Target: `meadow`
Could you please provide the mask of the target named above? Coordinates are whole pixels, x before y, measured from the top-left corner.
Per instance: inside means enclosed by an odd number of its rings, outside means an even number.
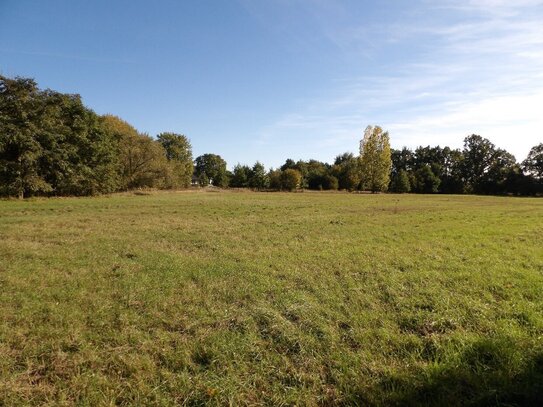
[[[0,406],[35,405],[160,405],[535,405],[543,399],[543,199],[478,196],[311,193],[191,192],[120,194],[89,198],[61,198],[0,201]]]

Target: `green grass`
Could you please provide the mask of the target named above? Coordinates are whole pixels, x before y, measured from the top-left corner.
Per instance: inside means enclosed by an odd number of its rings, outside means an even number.
[[[0,405],[425,405],[531,405],[543,397],[543,199],[459,196],[375,195],[328,193],[275,193],[187,192],[88,198],[0,201]]]

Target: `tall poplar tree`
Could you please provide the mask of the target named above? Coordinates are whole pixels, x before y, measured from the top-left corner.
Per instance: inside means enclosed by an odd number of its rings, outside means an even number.
[[[373,192],[386,191],[390,181],[390,174],[392,165],[390,144],[388,132],[384,132],[380,126],[368,126],[364,132],[364,136],[360,144],[360,164],[363,188]]]

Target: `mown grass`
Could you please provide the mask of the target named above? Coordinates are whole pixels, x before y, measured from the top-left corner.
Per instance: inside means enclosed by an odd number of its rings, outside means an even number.
[[[543,400],[543,199],[455,196],[373,195],[322,193],[277,193],[185,192],[88,198],[0,201],[0,405],[500,405],[531,405]]]

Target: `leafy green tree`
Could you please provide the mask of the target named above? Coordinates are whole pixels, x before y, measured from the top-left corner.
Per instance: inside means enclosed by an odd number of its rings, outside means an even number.
[[[23,198],[29,194],[52,191],[52,187],[39,172],[39,163],[44,152],[37,136],[40,118],[39,90],[34,80],[22,78],[10,79],[0,75],[0,186],[4,195],[13,195]]]
[[[171,182],[172,186],[186,188],[190,186],[193,173],[193,165],[192,148],[190,143],[186,136],[174,133],[168,133],[166,132],[158,134],[157,139],[164,149],[167,158],[171,165],[173,174]]]
[[[390,174],[392,165],[390,144],[388,132],[384,132],[379,126],[368,126],[365,131],[363,139],[360,144],[360,165],[362,177],[362,181],[364,188],[375,192],[387,190],[390,180]]]
[[[391,175],[393,178],[397,175],[402,171],[410,172],[413,168],[415,157],[412,151],[406,147],[404,147],[400,150],[394,149],[391,150],[391,158],[392,164],[391,171]]]
[[[282,186],[282,171],[279,169],[272,169],[268,172],[269,186],[270,188],[274,190],[281,190]]]
[[[477,192],[487,194],[503,194],[507,193],[507,185],[511,185],[510,179],[515,177],[515,174],[521,173],[521,169],[513,155],[502,149],[496,149],[493,154],[490,166],[484,175],[478,186]]]
[[[410,161],[410,168],[413,173],[424,166],[430,166],[432,173],[440,179],[440,185],[439,192],[446,193],[463,193],[463,184],[461,172],[461,166],[463,158],[462,153],[458,150],[452,150],[448,147],[442,148],[438,146],[434,147],[428,146],[424,147],[420,146],[414,152]]]
[[[195,163],[195,174],[198,179],[203,182],[209,180],[214,186],[223,187],[228,187],[228,180],[226,166],[226,161],[221,158],[221,156],[214,154],[205,154],[196,158]]]
[[[391,192],[402,193],[406,193],[411,191],[410,179],[407,171],[401,168],[398,173],[392,176],[391,187]]]
[[[310,160],[310,162],[306,162],[302,160],[298,160],[294,168],[300,172],[302,178],[301,179],[299,187],[300,189],[308,188],[308,181],[310,174],[310,163],[312,165],[318,161],[314,160]]]
[[[502,194],[507,193],[507,186],[513,184],[512,179],[517,177],[515,174],[521,173],[521,168],[516,162],[515,157],[503,149],[498,149],[488,140],[476,135],[470,135],[464,141],[464,146],[461,164],[461,171],[465,187],[468,192],[487,194]]]
[[[533,147],[532,147],[527,157],[522,164],[524,171],[528,174],[539,180],[543,180],[543,143],[541,143]]]
[[[285,161],[285,163],[280,168],[281,171],[283,171],[287,169],[297,169],[296,162],[290,158]]]
[[[303,182],[303,186],[315,190],[326,189],[330,189],[327,184],[330,179],[325,177],[331,176],[329,173],[329,166],[326,164],[316,160],[309,160],[305,165],[305,178]]]
[[[292,191],[298,189],[300,186],[302,179],[301,173],[297,170],[288,168],[281,172],[281,185],[283,190]]]
[[[320,174],[315,173],[310,175],[309,182],[309,188],[315,190],[337,190],[339,187],[339,183],[338,179],[334,176],[328,173]]]
[[[234,167],[232,175],[229,179],[229,186],[235,188],[245,188],[249,186],[249,178],[251,175],[251,168],[245,165],[238,164]]]
[[[428,165],[436,170],[434,174],[439,176],[443,166],[444,166],[444,158],[443,149],[439,146],[434,147],[428,146],[424,147],[420,146],[415,149],[412,160],[411,165],[414,170],[421,168],[426,165]]]
[[[464,185],[462,177],[463,153],[458,149],[451,149],[448,147],[443,148],[443,163],[440,187],[440,193],[459,194],[464,193]]]
[[[269,179],[266,173],[264,165],[257,161],[252,168],[250,175],[249,182],[249,186],[257,190],[261,190],[269,187]]]
[[[515,185],[515,189],[519,194],[528,195],[543,195],[543,143],[541,143],[533,147],[532,147],[526,159],[523,161],[522,166],[524,173],[510,176],[508,183]]]
[[[335,176],[328,174],[327,174],[322,177],[322,189],[325,190],[336,190],[339,188],[339,184],[338,180]]]
[[[117,141],[118,157],[118,169],[121,181],[121,189],[125,190],[137,188],[153,187],[154,188],[167,188],[172,186],[171,180],[173,176],[172,169],[166,156],[166,152],[162,145],[147,135],[141,134],[132,126],[118,117],[110,115],[106,115],[102,117],[102,125],[106,131],[114,135]]]
[[[412,188],[410,177],[414,178],[413,171],[415,164],[415,156],[413,152],[405,146],[401,150],[393,149],[391,151],[391,160],[392,164],[391,171],[390,191],[400,193],[410,192]]]
[[[415,171],[415,192],[430,194],[428,193],[437,193],[439,190],[440,180],[438,176],[434,174],[430,166],[427,164]]]
[[[462,164],[462,175],[463,181],[468,192],[480,192],[483,184],[485,180],[485,176],[492,164],[495,153],[495,146],[489,140],[485,139],[478,135],[472,134],[464,139],[463,157]]]
[[[170,179],[173,175],[169,172],[171,168],[168,163],[161,145],[149,136],[144,134],[139,134],[135,137],[129,137],[123,140],[121,148],[121,158],[124,165],[125,174],[124,172],[125,187],[128,189],[149,187],[158,188],[166,188],[171,187]]]
[[[92,195],[113,192],[119,188],[118,160],[115,137],[103,128],[100,117],[84,106],[79,95],[69,95],[47,90],[41,93],[44,107],[39,135],[40,142],[45,152],[41,160],[41,171],[49,184],[53,186],[53,193],[57,195]]]
[[[330,175],[335,176],[338,180],[338,188],[344,190],[352,191],[358,189],[361,181],[360,174],[360,161],[351,153],[345,153],[336,157],[334,164],[330,170]]]
[[[339,155],[335,157],[334,164],[335,165],[341,165],[352,161],[355,160],[353,153],[347,152],[344,153]]]
[[[0,193],[22,197],[34,194],[77,195],[85,195],[115,191],[118,186],[116,167],[115,139],[100,126],[99,117],[92,111],[84,106],[79,96],[63,94],[50,90],[40,91],[33,80],[20,78],[11,79],[0,76],[0,135],[0,176],[2,187]]]
[[[302,178],[300,183],[299,188],[310,188],[311,178],[315,175],[315,171],[319,171],[321,165],[323,164],[315,160],[311,160],[308,162],[301,160],[295,161],[291,159],[287,159],[284,164],[280,167],[281,171],[285,171],[287,169],[294,169],[300,172]]]

